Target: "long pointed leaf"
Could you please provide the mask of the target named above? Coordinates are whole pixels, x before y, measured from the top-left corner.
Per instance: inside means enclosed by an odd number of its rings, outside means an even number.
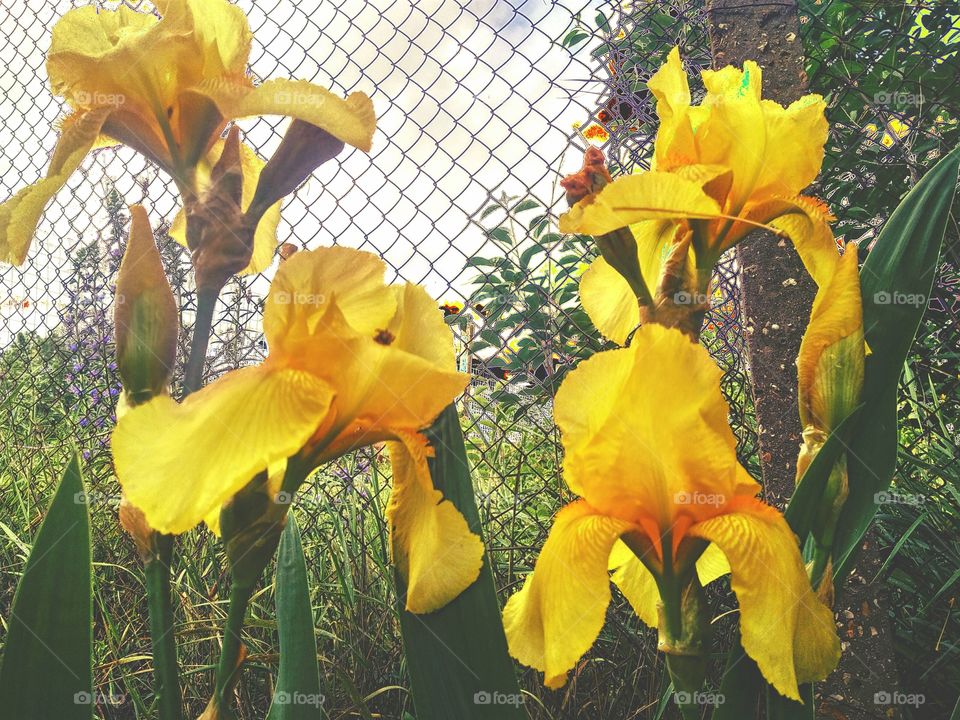
[[[933,287],[943,239],[956,188],[960,166],[960,148],[956,148],[933,167],[909,193],[888,220],[863,266],[861,276],[865,337],[872,351],[866,363],[863,397],[866,406],[851,443],[848,462],[850,492],[837,527],[833,552],[836,576],[841,578],[848,569],[853,555],[877,510],[874,494],[884,491],[890,484],[895,470],[898,444],[897,423],[897,406],[899,378]]]
[[[94,710],[92,667],[92,567],[89,518],[78,461],[75,455],[67,467],[35,540],[15,595],[0,673],[0,706],[4,718],[56,718],[60,720],[90,720]]]
[[[745,652],[740,642],[740,637],[738,631],[734,644],[728,652],[726,666],[721,681],[719,693],[724,699],[723,703],[719,704],[711,715],[711,720],[752,720],[758,717],[760,705],[760,694],[765,683],[756,664]]]
[[[860,405],[843,420],[829,436],[806,470],[784,513],[785,518],[794,532],[800,539],[802,545],[811,530],[828,480],[835,462],[840,457],[846,446],[846,439],[855,427],[863,405]]]
[[[290,511],[279,545],[275,585],[280,651],[280,661],[277,683],[267,720],[314,720],[323,717],[322,707],[324,699],[321,689],[313,616],[308,584],[306,565],[294,512]]]
[[[523,720],[527,718],[511,658],[508,654],[491,570],[486,558],[478,580],[444,608],[427,615],[416,615],[405,611],[403,580],[397,576],[401,629],[418,720]],[[461,431],[455,406],[450,405],[428,432],[437,454],[429,463],[434,484],[464,515],[472,531],[480,533],[480,525]]]

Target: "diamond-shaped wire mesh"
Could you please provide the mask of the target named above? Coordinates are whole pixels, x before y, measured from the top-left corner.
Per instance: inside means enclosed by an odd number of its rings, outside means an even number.
[[[703,4],[696,0],[654,1],[634,4],[576,0],[545,3],[528,0],[306,0],[241,0],[256,38],[249,71],[257,78],[294,77],[312,80],[342,93],[362,89],[374,98],[379,127],[370,156],[355,151],[320,169],[284,206],[280,238],[306,248],[338,243],[382,254],[395,278],[421,283],[447,308],[462,366],[476,377],[460,407],[490,554],[503,597],[514,591],[542,545],[554,511],[571,496],[560,479],[560,449],[550,410],[551,392],[575,362],[604,346],[575,300],[576,278],[592,248],[556,232],[556,215],[565,209],[557,179],[578,167],[587,142],[601,142],[617,173],[647,166],[656,125],[645,81],[675,43],[692,71],[711,64]],[[64,459],[75,445],[83,454],[95,528],[98,569],[98,688],[123,695],[122,704],[97,707],[103,718],[147,715],[151,700],[142,592],[119,567],[134,567],[133,550],[117,534],[114,508],[117,491],[107,446],[118,384],[112,358],[112,290],[126,234],[126,203],[146,203],[184,314],[181,361],[195,304],[187,255],[166,233],[179,203],[171,182],[132,150],[109,148],[95,151],[46,209],[26,265],[0,271],[0,487],[20,493],[20,527],[29,543]],[[369,449],[326,469],[298,501],[318,611],[327,714],[340,718],[361,708],[395,719],[411,708],[401,667],[382,512],[390,487],[383,457]],[[920,136],[945,147],[956,140],[957,97],[946,90],[932,99],[938,113],[893,118],[883,102],[862,113],[865,78],[882,75],[915,48],[910,29],[887,18],[881,3],[872,12],[834,1],[801,4],[813,89],[829,95],[833,133],[821,185],[841,216],[848,239],[872,236],[903,190],[928,167],[936,150],[921,144]],[[47,89],[44,56],[54,20],[82,0],[0,5],[0,198],[42,177],[64,107]],[[957,478],[957,427],[958,370],[957,233],[954,225],[940,281],[905,386],[911,404],[904,452],[922,463],[903,466],[913,478],[932,462],[939,478]],[[531,672],[523,681],[555,718],[620,718],[654,716],[660,674],[649,637],[618,598],[602,635],[566,696],[545,693]],[[202,532],[181,539],[178,624],[187,669],[200,670],[216,656],[215,637],[223,615],[218,589],[226,579],[215,544]],[[735,259],[721,263],[704,340],[721,366],[741,460],[757,470]],[[260,332],[260,316],[268,277],[235,279],[222,295],[206,376],[260,360],[267,351]],[[266,601],[248,640],[254,664],[276,663],[270,603]],[[266,118],[240,123],[246,141],[267,158],[283,136],[283,120]],[[240,690],[244,717],[260,717],[269,696],[268,672],[247,676]],[[893,22],[866,55],[837,59],[865,28]],[[3,555],[0,596],[10,599],[22,558],[12,551]],[[197,679],[186,699],[199,712],[210,689]],[[877,170],[901,172],[899,186]],[[958,502],[943,488],[943,503]]]

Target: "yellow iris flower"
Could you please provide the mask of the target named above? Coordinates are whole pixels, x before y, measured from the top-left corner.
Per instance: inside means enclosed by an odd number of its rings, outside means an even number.
[[[854,410],[860,402],[863,387],[866,346],[864,338],[862,303],[856,243],[848,243],[832,278],[819,288],[812,307],[810,321],[802,340],[797,360],[799,409],[803,440],[797,462],[797,483],[801,481],[805,472],[830,435]],[[827,552],[832,545],[835,527],[849,492],[846,453],[843,452],[833,466],[812,529],[821,553]]]
[[[45,205],[62,187],[92,149],[120,142],[137,150],[172,175],[185,197],[195,196],[205,188],[197,180],[197,166],[213,165],[220,136],[228,120],[255,115],[285,115],[318,126],[342,141],[368,152],[375,124],[372,102],[362,93],[353,93],[345,100],[309,82],[280,79],[269,80],[256,87],[245,74],[252,38],[244,12],[225,0],[155,0],[160,16],[133,11],[123,5],[112,11],[89,6],[69,10],[54,26],[46,64],[52,91],[66,99],[73,112],[63,120],[60,135],[45,177],[0,205],[0,262],[23,263]],[[276,243],[274,231],[280,210],[276,205],[264,214],[265,231],[257,233],[259,244],[247,272],[261,271],[270,262]],[[262,163],[249,156],[243,167],[245,185],[255,186]]]
[[[728,408],[719,389],[720,372],[704,350],[678,331],[653,324],[641,326],[628,347],[596,354],[568,375],[556,396],[555,415],[565,450],[564,477],[571,490],[583,498],[560,510],[531,575],[504,608],[504,623],[511,654],[521,662],[544,672],[546,686],[562,687],[567,674],[598,637],[611,596],[609,582],[614,580],[645,624],[658,627],[659,586],[668,571],[680,575],[697,571],[704,584],[729,570],[739,603],[742,644],[771,685],[787,697],[798,699],[798,683],[824,678],[837,663],[840,650],[832,612],[818,600],[810,585],[795,536],[780,513],[755,497],[759,487],[737,461],[734,437],[727,423]]]
[[[182,533],[211,517],[257,474],[270,470],[270,491],[279,492],[284,460],[295,457],[298,464],[311,469],[352,449],[387,440],[394,467],[393,490],[388,508],[394,560],[407,577],[409,610],[426,613],[443,606],[475,580],[481,567],[483,546],[459,512],[432,484],[427,463],[431,449],[420,432],[466,387],[467,376],[456,371],[452,335],[434,301],[416,284],[384,285],[385,262],[373,254],[345,248],[333,247],[297,253],[281,265],[266,301],[263,324],[270,351],[264,363],[230,372],[178,403],[166,394],[125,411],[111,438],[116,469],[125,497],[144,513],[149,526],[162,533]]]
[[[748,60],[742,70],[731,67],[702,73],[707,93],[701,105],[692,105],[690,88],[676,47],[648,84],[657,101],[659,124],[652,170],[619,178],[580,200],[560,218],[560,231],[598,236],[629,226],[637,240],[640,267],[651,296],[656,296],[660,268],[674,246],[687,238],[691,246],[690,268],[706,269],[705,278],[720,255],[762,224],[792,239],[806,268],[819,285],[826,281],[834,269],[838,250],[828,223],[832,218],[822,201],[800,194],[815,178],[821,166],[828,129],[823,98],[809,94],[786,108],[761,97],[762,76],[760,67]],[[626,281],[602,258],[595,261],[584,277],[583,302],[605,335],[620,343],[639,322],[637,302]]]
[[[797,361],[800,416],[803,427],[816,430],[826,436],[835,429],[855,408],[859,401],[863,383],[865,352],[862,303],[856,243],[848,243],[843,256],[837,262],[837,270],[827,283],[819,288],[812,307],[810,321],[801,343]]]

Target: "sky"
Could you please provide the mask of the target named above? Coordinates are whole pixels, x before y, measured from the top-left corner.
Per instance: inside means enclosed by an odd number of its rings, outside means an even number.
[[[559,45],[577,10],[590,19],[601,4],[598,0],[416,0],[257,0],[240,0],[255,36],[250,69],[255,78],[289,77],[308,79],[342,93],[361,90],[372,96],[379,120],[371,156],[355,150],[322,167],[285,205],[279,240],[314,247],[336,243],[378,251],[392,268],[392,278],[422,283],[438,301],[469,294],[474,271],[463,271],[464,261],[484,247],[484,227],[495,227],[502,214],[479,221],[479,212],[496,197],[529,193],[560,210],[559,176],[579,168],[582,144],[572,126],[588,119],[602,86],[582,49],[574,55]],[[53,329],[57,323],[57,300],[63,292],[58,280],[68,263],[66,248],[97,238],[107,227],[102,201],[106,181],[112,178],[127,203],[144,202],[154,224],[173,219],[178,203],[166,180],[131,150],[104,149],[93,154],[48,207],[25,266],[0,270],[0,349],[21,327]],[[55,121],[63,115],[63,103],[49,93],[43,59],[54,20],[82,0],[29,0],[15,3],[0,0],[0,199],[42,176],[56,139]],[[281,138],[287,120],[272,117],[239,122],[247,140],[266,158]],[[253,288],[264,294],[275,265]]]

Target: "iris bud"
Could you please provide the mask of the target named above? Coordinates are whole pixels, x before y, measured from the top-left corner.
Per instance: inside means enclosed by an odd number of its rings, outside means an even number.
[[[142,206],[136,205],[130,207],[132,219],[129,239],[117,279],[115,317],[117,367],[130,405],[140,404],[159,394],[166,392],[175,361],[178,327],[178,310],[145,210]]]

